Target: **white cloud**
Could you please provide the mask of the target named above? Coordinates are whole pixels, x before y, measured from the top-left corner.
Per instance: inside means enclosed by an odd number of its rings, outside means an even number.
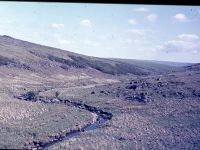
[[[149,29],[134,29],[136,28],[129,30],[130,33],[141,36],[145,35],[147,32],[153,32],[153,30]]]
[[[170,51],[183,51],[188,50],[186,51],[191,50],[192,50],[196,48],[198,48],[197,44],[192,42],[177,40],[171,40],[173,41],[168,41],[165,43],[165,47]]]
[[[136,8],[135,11],[138,12],[149,12],[149,9],[142,7],[138,8]]]
[[[128,23],[132,25],[135,25],[139,23],[135,20],[133,19],[129,19],[131,20],[128,20]]]
[[[9,24],[14,23],[12,21],[8,20],[1,20],[0,23],[3,24]]]
[[[105,47],[106,50],[113,50],[113,47]]]
[[[194,50],[191,52],[197,54],[199,52],[196,50]]]
[[[83,41],[83,45],[84,44],[88,46],[99,46],[102,45],[98,42],[92,41],[88,39],[86,39]]]
[[[178,13],[180,14],[175,14],[177,15],[173,16],[173,19],[177,22],[188,22],[189,21],[188,17],[184,14]]]
[[[68,40],[63,39],[59,39],[58,42],[60,44],[71,44],[72,42]]]
[[[91,21],[89,20],[82,20],[80,23],[81,26],[86,27],[91,27],[92,25]]]
[[[101,35],[97,37],[101,40],[108,40],[109,36],[107,35]]]
[[[124,44],[132,44],[133,42],[133,40],[128,38],[122,40],[120,40],[119,43]]]
[[[194,41],[199,39],[199,36],[195,34],[180,34],[182,35],[178,35],[177,37],[182,40],[187,41]]]
[[[61,24],[57,23],[53,23],[51,26],[54,28],[64,28],[64,24],[59,23]]]
[[[147,20],[151,22],[155,22],[156,21],[158,17],[157,14],[150,14],[147,16]]]
[[[200,52],[200,44],[199,37],[197,35],[193,34],[181,34],[180,36],[179,34],[175,40],[166,41],[163,45],[157,46],[157,50],[159,50],[169,52],[187,52],[196,53]]]
[[[145,34],[145,30],[141,29],[131,29],[130,32],[137,35],[144,35]]]

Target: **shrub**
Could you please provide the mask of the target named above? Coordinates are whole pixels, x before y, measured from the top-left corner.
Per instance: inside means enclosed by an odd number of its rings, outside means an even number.
[[[61,92],[56,91],[55,93],[55,97],[58,97],[60,93]]]
[[[34,91],[30,91],[26,93],[25,96],[27,100],[31,100],[35,99],[38,94],[38,93]]]
[[[54,61],[55,61],[64,65],[66,65],[60,67],[64,69],[68,68],[66,66],[68,66],[78,68],[85,68],[90,67],[94,69],[98,70],[104,73],[115,75],[126,74],[130,73],[131,74],[141,75],[145,75],[149,74],[145,72],[139,68],[137,68],[137,67],[127,63],[118,63],[114,65],[111,64],[103,61],[98,60],[94,60],[88,59],[82,57],[70,55],[67,55],[73,60],[69,60],[62,58],[51,55],[49,55],[48,58],[49,60]]]
[[[60,67],[65,70],[68,70],[69,69],[67,65],[61,65]]]
[[[15,61],[6,57],[0,55],[0,65],[5,65],[14,64],[15,62]]]
[[[73,61],[58,57],[51,55],[49,55],[48,58],[49,60],[57,62],[65,65],[77,68],[86,68],[82,63],[78,61],[74,61],[73,59]],[[62,69],[64,69],[67,67],[65,66],[66,67]]]
[[[133,85],[125,87],[128,89],[132,89],[135,90],[137,87],[137,85]]]
[[[95,94],[94,90],[93,92],[92,90],[91,94]]]

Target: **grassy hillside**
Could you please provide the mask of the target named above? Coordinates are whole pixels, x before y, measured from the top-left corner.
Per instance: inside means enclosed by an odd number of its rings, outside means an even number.
[[[199,71],[200,69],[200,63],[196,63],[198,64],[188,65],[184,67],[186,70],[195,71]]]
[[[200,116],[199,118],[200,106],[199,100],[200,94],[200,87],[199,64],[194,64],[184,67],[179,67],[147,61],[138,60],[109,59],[86,56],[55,48],[40,45],[20,40],[7,36],[0,36],[0,128],[1,132],[0,137],[0,149],[34,149],[45,148],[46,143],[51,145],[46,149],[145,149],[200,149],[200,144],[199,140],[200,134]],[[74,130],[81,134],[72,137],[70,133],[74,133]],[[94,123],[99,121],[98,128],[94,128]],[[110,117],[106,120],[102,120],[99,117],[103,118]],[[85,130],[87,126],[91,130]],[[61,140],[66,137],[69,139]]]
[[[183,70],[183,67],[181,67],[187,64],[183,63],[179,63],[167,62],[162,61],[164,62],[157,61],[143,60],[128,59],[124,59],[112,58],[110,59],[116,62],[120,62],[129,64],[139,68],[143,70],[144,71],[145,71],[157,74],[157,73],[161,73],[181,71]]]
[[[54,71],[59,72],[65,72],[71,68],[78,69],[85,69],[86,73],[89,68],[104,74],[117,75],[124,75],[128,74],[141,75],[147,75],[153,73],[161,73],[166,72],[173,71],[178,68],[167,65],[160,64],[152,62],[144,61],[126,60],[106,59],[86,56],[55,48],[40,45],[20,40],[7,36],[0,36],[0,64],[6,66],[15,67],[32,71],[47,73]]]

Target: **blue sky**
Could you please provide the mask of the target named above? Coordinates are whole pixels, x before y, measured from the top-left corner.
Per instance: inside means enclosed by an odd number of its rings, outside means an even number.
[[[200,6],[172,6],[150,5],[116,4],[98,4],[76,3],[30,3],[16,2],[0,2],[0,35],[8,35],[17,38],[45,45],[55,47],[74,52],[87,55],[101,57],[110,57],[136,59],[163,60],[166,61],[189,62],[200,62]]]

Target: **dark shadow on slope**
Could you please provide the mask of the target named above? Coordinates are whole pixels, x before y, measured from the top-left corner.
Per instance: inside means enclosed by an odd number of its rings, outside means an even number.
[[[21,63],[17,61],[16,61],[13,59],[8,58],[0,55],[0,66],[12,67],[16,68],[15,67],[20,69],[24,69],[32,71],[34,71],[34,69],[32,69],[29,65]]]
[[[145,72],[138,68],[132,65],[125,63],[119,63],[113,64],[105,62],[99,60],[95,60],[87,59],[79,56],[67,55],[73,60],[69,60],[55,56],[51,55],[48,55],[48,59],[52,61],[54,61],[62,64],[60,68],[67,69],[69,68],[67,66],[71,67],[80,68],[89,68],[89,67],[97,70],[103,73],[114,75],[124,75],[128,74],[143,75],[147,75],[150,73],[146,72]]]

